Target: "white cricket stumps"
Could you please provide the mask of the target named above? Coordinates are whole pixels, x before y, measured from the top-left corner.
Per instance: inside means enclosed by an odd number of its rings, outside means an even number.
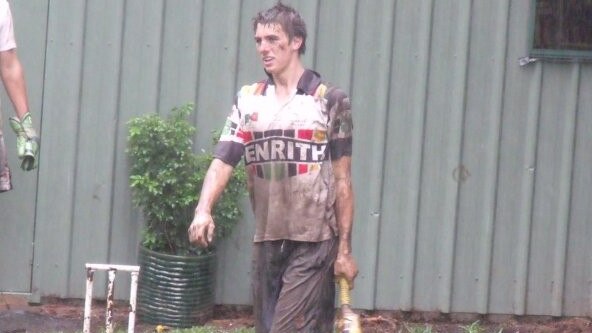
[[[105,326],[105,333],[113,333],[113,311],[114,287],[116,272],[121,271],[130,272],[131,276],[130,301],[130,306],[128,324],[128,333],[133,333],[135,325],[136,301],[138,277],[140,266],[122,265],[98,264],[87,263],[85,266],[87,271],[86,284],[86,289],[84,313],[83,333],[90,333],[93,284],[94,272],[97,270],[108,270],[108,284],[106,305]]]

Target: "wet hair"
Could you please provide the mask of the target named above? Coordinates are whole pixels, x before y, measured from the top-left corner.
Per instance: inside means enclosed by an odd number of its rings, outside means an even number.
[[[306,39],[307,35],[305,22],[297,11],[293,8],[278,1],[276,5],[260,12],[253,18],[253,28],[255,32],[258,24],[266,25],[269,24],[279,24],[287,34],[290,41],[291,41],[293,37],[299,37],[302,39],[302,43],[299,49],[299,54],[301,55],[305,53],[306,47]]]

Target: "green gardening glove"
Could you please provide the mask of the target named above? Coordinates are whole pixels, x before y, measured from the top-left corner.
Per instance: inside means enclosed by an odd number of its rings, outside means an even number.
[[[17,136],[17,154],[21,161],[21,168],[26,171],[34,170],[37,166],[39,143],[39,139],[32,124],[32,118],[30,113],[26,113],[22,120],[20,120],[16,117],[10,117],[9,120],[11,127]]]

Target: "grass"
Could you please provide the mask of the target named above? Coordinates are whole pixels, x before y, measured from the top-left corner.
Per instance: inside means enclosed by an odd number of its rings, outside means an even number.
[[[464,332],[469,333],[483,333],[486,331],[485,328],[484,328],[480,326],[478,321],[477,321],[467,326],[462,326],[460,327],[464,329]]]
[[[437,331],[433,331],[430,325],[421,326],[423,325],[412,325],[404,324],[404,329],[399,330],[397,333],[438,333]],[[478,321],[466,326],[460,326],[462,333],[486,333],[487,329],[481,326]],[[499,329],[496,333],[502,333],[504,329]]]
[[[227,330],[223,330],[216,328],[210,327],[204,326],[206,327],[197,327],[186,329],[172,330],[171,333],[255,333],[254,329],[250,328],[241,328],[228,331]]]
[[[428,325],[424,326],[412,326],[405,324],[405,329],[407,332],[408,333],[436,333],[432,331],[432,327]],[[400,333],[402,333],[405,331],[400,331]]]

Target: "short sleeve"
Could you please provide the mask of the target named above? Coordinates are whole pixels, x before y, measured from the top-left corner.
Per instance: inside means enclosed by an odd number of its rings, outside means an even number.
[[[0,52],[10,50],[16,48],[16,44],[14,34],[12,17],[10,7],[6,0],[0,0]]]
[[[346,93],[337,88],[331,88],[326,93],[325,97],[327,101],[327,109],[329,110],[330,120],[330,149],[331,159],[334,160],[344,156],[352,156],[353,128],[352,114],[350,100]]]
[[[238,107],[238,96],[233,106],[232,111],[227,118],[218,141],[214,150],[214,157],[221,160],[227,164],[234,166],[241,160],[244,152],[244,136],[240,124],[240,120],[241,116]]]

